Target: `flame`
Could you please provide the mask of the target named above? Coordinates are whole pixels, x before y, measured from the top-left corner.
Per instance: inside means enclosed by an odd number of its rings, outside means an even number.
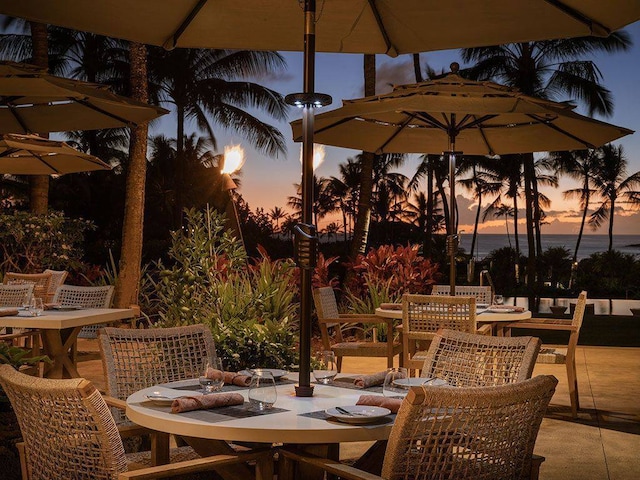
[[[239,145],[232,145],[230,146],[225,146],[224,153],[224,160],[223,167],[221,170],[221,174],[232,174],[237,171],[243,166],[245,159],[244,149]]]
[[[313,168],[314,172],[324,161],[325,157],[325,146],[320,144],[314,144],[313,153]],[[300,163],[302,163],[302,155],[303,153],[302,146],[301,144],[300,155]]]

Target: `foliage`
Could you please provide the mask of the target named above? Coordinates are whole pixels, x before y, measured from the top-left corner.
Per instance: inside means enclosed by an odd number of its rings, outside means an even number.
[[[588,290],[589,297],[595,298],[600,297],[611,297],[626,298],[629,291],[637,290],[640,285],[640,262],[633,254],[626,254],[616,250],[595,253],[579,262],[576,277],[576,290]]]
[[[47,363],[51,363],[51,360],[46,356],[40,356],[30,357],[31,351],[0,341],[0,364],[9,364],[16,368],[28,365],[31,366],[43,361]]]
[[[155,285],[157,290],[159,326],[171,326],[204,323],[210,327],[216,342],[217,349],[227,368],[236,369],[258,366],[280,368],[296,364],[295,336],[296,326],[294,320],[297,309],[292,286],[295,268],[291,262],[279,260],[271,261],[263,250],[259,259],[248,264],[242,245],[226,231],[224,217],[207,208],[202,212],[191,210],[186,211],[186,226],[180,231],[172,232],[172,246],[168,254],[173,265],[167,268],[159,261],[155,265],[159,271],[157,279],[150,271],[146,276],[149,285]]]
[[[502,247],[502,248],[491,251],[485,260],[489,263],[489,271],[494,285],[495,291],[505,295],[513,295],[515,292],[516,281],[515,274],[515,270],[517,254],[515,249],[511,247]],[[521,272],[523,272],[523,267],[526,262],[526,257],[521,255],[517,262]]]
[[[543,277],[545,282],[549,282],[551,286],[555,288],[561,285],[568,285],[571,272],[571,252],[567,249],[563,247],[548,247],[543,253],[540,258]]]
[[[90,221],[65,217],[63,213],[52,211],[45,215],[35,215],[29,212],[15,211],[10,214],[0,214],[0,246],[1,250],[0,265],[0,270],[28,273],[40,271],[46,268],[61,270],[72,270],[82,267],[81,259],[83,255],[82,243],[86,232],[95,229],[94,224]]]

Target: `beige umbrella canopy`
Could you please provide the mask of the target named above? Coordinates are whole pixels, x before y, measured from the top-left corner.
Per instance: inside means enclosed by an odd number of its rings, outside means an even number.
[[[49,75],[45,70],[32,65],[10,62],[0,62],[0,133],[36,133],[101,129],[130,126],[149,121],[167,113],[165,109],[140,102],[112,93],[106,86]]]
[[[25,175],[47,175],[73,173],[100,170],[111,170],[110,166],[94,156],[86,154],[75,149],[64,142],[50,140],[31,135],[19,135],[5,134],[0,136],[0,174]]]
[[[452,73],[441,78],[417,84],[399,86],[388,94],[343,101],[343,107],[315,116],[314,142],[378,153],[447,153],[449,157],[449,178],[454,179],[457,152],[472,155],[488,155],[570,150],[594,148],[629,134],[634,131],[583,116],[573,112],[573,105],[545,100],[525,95],[515,89],[487,81],[481,82],[464,79],[457,74],[458,64],[452,64]],[[451,292],[455,292],[455,258],[457,247],[455,208],[455,181],[450,181],[449,242]],[[302,121],[291,122],[295,140],[300,141],[302,134]]]

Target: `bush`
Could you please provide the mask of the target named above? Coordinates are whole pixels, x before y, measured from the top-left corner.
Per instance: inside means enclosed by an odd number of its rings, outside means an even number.
[[[640,263],[633,254],[626,254],[616,250],[609,252],[595,253],[579,262],[576,274],[576,290],[587,290],[590,298],[605,297],[613,297],[626,298],[628,292],[638,288],[640,284]]]

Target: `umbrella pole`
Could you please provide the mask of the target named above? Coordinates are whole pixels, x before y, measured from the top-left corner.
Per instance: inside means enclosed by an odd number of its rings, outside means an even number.
[[[456,163],[455,140],[455,134],[450,134],[449,143],[449,169],[450,199],[449,205],[450,215],[449,220],[450,222],[449,235],[447,239],[447,247],[450,259],[450,295],[455,296],[456,270],[456,257],[458,242],[456,223],[455,192],[455,171]],[[455,125],[455,113],[452,116],[452,125]]]

